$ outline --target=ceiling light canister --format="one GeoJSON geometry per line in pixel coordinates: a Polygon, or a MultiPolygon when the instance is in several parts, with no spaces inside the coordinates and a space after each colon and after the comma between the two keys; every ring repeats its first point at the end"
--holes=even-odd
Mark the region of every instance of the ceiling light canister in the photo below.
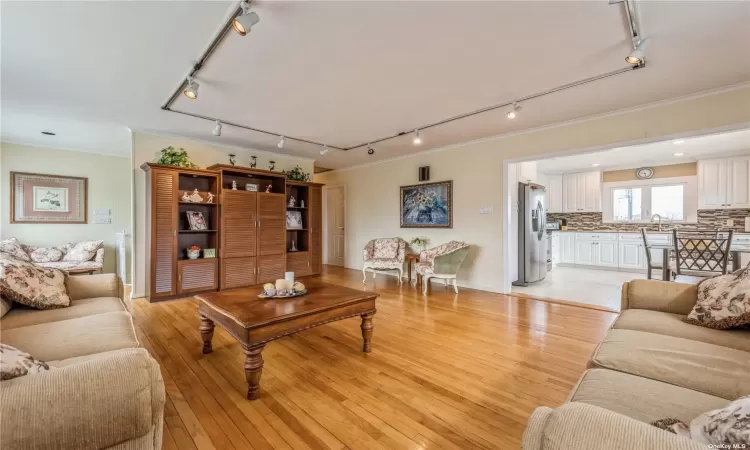
{"type": "Polygon", "coordinates": [[[212,129],[212,134],[215,136],[221,136],[222,128],[222,124],[219,122],[221,121],[215,121],[216,124],[213,130],[212,129]]]}
{"type": "Polygon", "coordinates": [[[328,153],[329,151],[329,149],[327,145],[324,145],[324,147],[320,152],[319,151],[320,155],[324,155],[328,153]]]}
{"type": "Polygon", "coordinates": [[[632,52],[625,58],[626,62],[633,65],[638,65],[642,64],[645,60],[645,49],[647,45],[647,39],[642,39],[638,44],[632,52]]]}
{"type": "Polygon", "coordinates": [[[250,5],[248,1],[243,1],[240,5],[242,9],[242,13],[236,17],[232,22],[233,27],[237,33],[243,36],[250,32],[252,27],[259,22],[259,17],[257,13],[250,11],[250,5]]]}
{"type": "Polygon", "coordinates": [[[420,145],[422,144],[422,140],[418,129],[414,131],[413,145],[420,145]]]}
{"type": "Polygon", "coordinates": [[[184,90],[183,93],[187,98],[192,99],[197,99],[198,95],[198,91],[199,85],[192,77],[187,77],[188,84],[184,90]]]}
{"type": "Polygon", "coordinates": [[[277,145],[278,148],[283,149],[285,145],[285,140],[284,136],[281,136],[279,141],[277,145]]]}
{"type": "Polygon", "coordinates": [[[509,111],[506,115],[508,119],[512,120],[516,118],[517,117],[517,113],[522,107],[517,103],[519,102],[515,102],[514,101],[512,110],[509,111]]]}

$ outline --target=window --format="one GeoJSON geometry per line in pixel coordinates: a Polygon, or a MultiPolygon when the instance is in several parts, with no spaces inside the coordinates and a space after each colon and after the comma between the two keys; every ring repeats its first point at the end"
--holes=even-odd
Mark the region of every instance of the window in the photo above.
{"type": "Polygon", "coordinates": [[[663,221],[697,221],[697,195],[694,177],[682,177],[669,179],[603,183],[603,190],[604,194],[602,203],[603,221],[608,222],[650,222],[653,215],[658,214],[663,221]],[[666,182],[671,184],[661,184],[666,182]]]}

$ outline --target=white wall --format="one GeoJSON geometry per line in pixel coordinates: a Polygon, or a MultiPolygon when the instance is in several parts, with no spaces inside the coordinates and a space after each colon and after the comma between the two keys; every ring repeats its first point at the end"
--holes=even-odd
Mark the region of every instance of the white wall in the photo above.
{"type": "Polygon", "coordinates": [[[147,255],[145,244],[146,223],[145,218],[146,193],[145,184],[145,174],[140,167],[144,162],[152,162],[159,157],[161,149],[171,146],[177,149],[184,148],[193,162],[202,168],[215,164],[229,164],[229,154],[236,154],[237,166],[249,166],[252,154],[257,156],[257,169],[268,169],[270,160],[276,161],[275,171],[289,170],[299,165],[304,172],[313,173],[313,160],[286,156],[278,154],[260,151],[217,146],[202,142],[194,141],[176,137],[162,136],[138,132],[133,132],[132,170],[134,231],[133,242],[134,254],[133,263],[133,297],[145,297],[145,263],[147,255]]]}
{"type": "Polygon", "coordinates": [[[432,246],[452,239],[465,240],[474,246],[466,263],[459,274],[459,283],[479,289],[500,292],[506,291],[509,281],[504,279],[505,267],[503,253],[505,246],[504,198],[509,196],[507,182],[503,183],[503,166],[510,160],[529,160],[554,154],[571,154],[577,152],[698,134],[716,130],[750,126],[750,87],[637,109],[557,126],[460,145],[366,166],[323,173],[315,177],[316,181],[332,185],[346,185],[346,267],[361,269],[361,251],[368,240],[378,237],[400,236],[407,239],[417,235],[430,236],[432,246]],[[401,229],[399,223],[399,186],[417,183],[417,167],[431,165],[431,181],[453,180],[454,200],[454,229],[401,229]],[[485,205],[494,205],[494,214],[480,215],[479,208],[485,205]]]}
{"type": "Polygon", "coordinates": [[[0,169],[1,173],[0,186],[0,238],[16,237],[24,244],[43,246],[54,246],[82,240],[103,240],[105,248],[104,272],[115,272],[115,233],[124,230],[129,234],[131,225],[129,158],[48,148],[2,143],[0,155],[0,169]],[[10,171],[88,177],[88,224],[10,224],[10,171]],[[96,209],[111,209],[111,224],[93,224],[93,210],[96,209]]]}

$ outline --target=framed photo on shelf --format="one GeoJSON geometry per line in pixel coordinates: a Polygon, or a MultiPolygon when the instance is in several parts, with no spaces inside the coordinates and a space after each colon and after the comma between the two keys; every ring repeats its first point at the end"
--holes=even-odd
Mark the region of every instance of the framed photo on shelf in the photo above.
{"type": "Polygon", "coordinates": [[[87,178],[30,173],[10,172],[11,194],[10,223],[61,223],[82,224],[87,223],[87,178]]]}
{"type": "Polygon", "coordinates": [[[247,191],[256,192],[258,191],[259,185],[255,183],[246,183],[245,186],[245,190],[247,191]]]}
{"type": "Polygon", "coordinates": [[[191,230],[208,230],[207,224],[202,213],[197,211],[186,211],[187,216],[189,225],[191,230]]]}
{"type": "Polygon", "coordinates": [[[302,215],[301,211],[286,211],[286,229],[303,229],[302,219],[302,215]]]}

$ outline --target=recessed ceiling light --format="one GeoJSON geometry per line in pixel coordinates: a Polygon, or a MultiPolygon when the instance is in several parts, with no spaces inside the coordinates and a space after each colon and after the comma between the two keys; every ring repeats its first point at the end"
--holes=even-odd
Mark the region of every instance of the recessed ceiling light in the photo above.
{"type": "Polygon", "coordinates": [[[56,134],[56,133],[48,131],[42,131],[41,134],[51,136],[55,136],[56,134]]]}
{"type": "Polygon", "coordinates": [[[683,144],[685,141],[681,139],[679,139],[674,141],[673,140],[673,144],[678,145],[683,144]]]}
{"type": "Polygon", "coordinates": [[[684,154],[685,153],[677,152],[679,153],[674,153],[675,158],[676,157],[683,156],[684,154]]]}
{"type": "Polygon", "coordinates": [[[597,167],[601,165],[598,163],[594,163],[593,165],[592,163],[592,167],[597,167]]]}

